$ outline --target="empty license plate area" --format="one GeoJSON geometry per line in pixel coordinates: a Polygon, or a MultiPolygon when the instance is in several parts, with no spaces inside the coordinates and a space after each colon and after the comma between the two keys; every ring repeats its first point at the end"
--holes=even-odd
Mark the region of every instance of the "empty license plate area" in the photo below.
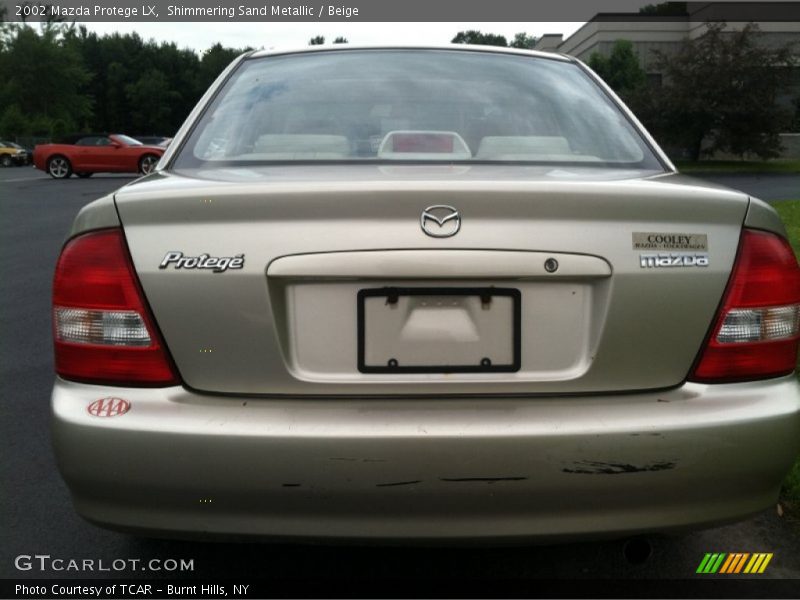
{"type": "Polygon", "coordinates": [[[422,373],[515,372],[520,369],[520,329],[521,311],[519,290],[507,288],[385,288],[363,289],[358,292],[358,370],[363,373],[422,373]]]}

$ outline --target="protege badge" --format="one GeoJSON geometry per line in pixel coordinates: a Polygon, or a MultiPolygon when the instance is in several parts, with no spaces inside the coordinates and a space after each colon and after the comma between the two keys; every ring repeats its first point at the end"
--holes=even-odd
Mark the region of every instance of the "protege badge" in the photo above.
{"type": "Polygon", "coordinates": [[[159,269],[165,269],[171,265],[176,269],[209,269],[216,273],[220,273],[230,269],[242,269],[244,264],[244,254],[240,254],[232,257],[215,257],[205,254],[196,257],[184,256],[182,252],[178,251],[172,251],[167,253],[159,266],[159,269]]]}
{"type": "Polygon", "coordinates": [[[644,253],[640,254],[640,268],[677,267],[705,267],[709,266],[709,257],[708,253],[644,253]]]}

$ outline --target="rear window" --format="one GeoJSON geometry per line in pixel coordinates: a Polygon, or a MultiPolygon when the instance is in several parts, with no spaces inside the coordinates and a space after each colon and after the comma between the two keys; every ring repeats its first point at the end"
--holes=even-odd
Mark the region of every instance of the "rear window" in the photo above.
{"type": "Polygon", "coordinates": [[[88,136],[79,139],[75,143],[75,145],[82,146],[106,146],[111,144],[111,140],[107,137],[103,136],[88,136]]]}
{"type": "Polygon", "coordinates": [[[345,50],[254,58],[243,61],[198,122],[173,163],[176,168],[283,162],[431,162],[511,162],[591,165],[597,167],[661,169],[661,165],[631,123],[579,66],[561,60],[509,54],[450,50],[345,50]]]}

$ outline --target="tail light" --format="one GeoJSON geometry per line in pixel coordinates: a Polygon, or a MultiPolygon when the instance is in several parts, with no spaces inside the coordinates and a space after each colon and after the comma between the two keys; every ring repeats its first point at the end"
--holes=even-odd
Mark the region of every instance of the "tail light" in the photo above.
{"type": "Polygon", "coordinates": [[[736,262],[710,337],[700,355],[690,380],[709,383],[752,380],[787,375],[795,369],[800,335],[800,269],[794,254],[787,241],[778,235],[763,231],[744,229],[736,262]]]}
{"type": "Polygon", "coordinates": [[[78,381],[116,385],[147,386],[167,386],[179,383],[179,378],[149,311],[131,261],[121,229],[108,229],[84,234],[69,241],[62,251],[56,267],[53,290],[53,320],[56,372],[63,378],[78,381]]]}

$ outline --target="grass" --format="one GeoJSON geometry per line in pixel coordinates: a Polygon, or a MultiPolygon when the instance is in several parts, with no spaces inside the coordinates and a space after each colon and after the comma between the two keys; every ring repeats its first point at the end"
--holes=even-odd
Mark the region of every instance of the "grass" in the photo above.
{"type": "MultiPolygon", "coordinates": [[[[789,240],[796,254],[800,259],[800,200],[788,200],[773,203],[773,207],[777,210],[785,225],[789,236],[789,240]]],[[[782,497],[796,507],[800,507],[800,458],[798,458],[789,474],[787,476],[783,483],[782,490],[782,497]]],[[[800,375],[800,368],[797,373],[800,375]]]]}
{"type": "Polygon", "coordinates": [[[761,173],[786,174],[800,174],[800,159],[778,159],[766,161],[723,161],[719,160],[695,161],[674,161],[680,172],[691,173],[728,173],[757,174],[761,173]]]}
{"type": "Polygon", "coordinates": [[[794,507],[800,506],[800,459],[796,461],[791,470],[784,480],[782,486],[781,495],[786,500],[794,507]]]}
{"type": "Polygon", "coordinates": [[[772,205],[778,212],[786,227],[790,242],[799,260],[800,258],[800,200],[787,200],[785,201],[775,201],[772,205]]]}

